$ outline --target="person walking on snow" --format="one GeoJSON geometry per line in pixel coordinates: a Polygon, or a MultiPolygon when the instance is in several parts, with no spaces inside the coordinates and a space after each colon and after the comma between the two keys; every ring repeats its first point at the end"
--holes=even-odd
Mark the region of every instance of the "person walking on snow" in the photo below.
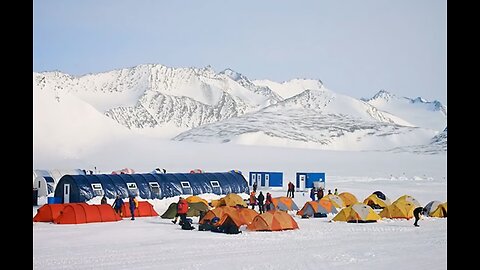
{"type": "Polygon", "coordinates": [[[179,200],[177,204],[177,214],[175,217],[174,221],[172,221],[175,225],[179,216],[180,218],[180,225],[186,222],[186,216],[189,208],[188,203],[183,197],[179,197],[179,200]]]}
{"type": "Polygon", "coordinates": [[[134,212],[138,207],[138,202],[134,196],[132,194],[129,198],[129,207],[131,214],[131,220],[135,220],[134,216],[134,212]]]}

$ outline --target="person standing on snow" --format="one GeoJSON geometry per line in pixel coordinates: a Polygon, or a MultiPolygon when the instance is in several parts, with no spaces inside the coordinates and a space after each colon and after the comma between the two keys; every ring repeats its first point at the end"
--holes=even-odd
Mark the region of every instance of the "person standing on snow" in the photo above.
{"type": "Polygon", "coordinates": [[[101,204],[107,204],[107,199],[105,195],[106,194],[104,194],[101,200],[101,204]]]}
{"type": "Polygon", "coordinates": [[[264,199],[265,199],[263,194],[261,190],[257,198],[259,209],[260,214],[264,213],[264,199]]]}
{"type": "Polygon", "coordinates": [[[424,209],[423,207],[418,207],[414,209],[413,214],[415,218],[414,226],[417,227],[419,227],[419,225],[417,224],[420,218],[420,215],[423,215],[424,209]]]}
{"type": "Polygon", "coordinates": [[[312,188],[310,192],[310,197],[312,201],[315,201],[315,188],[312,188]]]}
{"type": "Polygon", "coordinates": [[[117,195],[115,200],[112,206],[117,214],[118,214],[122,217],[123,216],[122,211],[122,207],[124,204],[123,200],[120,197],[120,195],[117,195]]]}
{"type": "Polygon", "coordinates": [[[256,204],[256,200],[257,200],[255,196],[255,192],[253,191],[250,193],[249,202],[252,207],[252,211],[253,210],[256,204]]]}
{"type": "Polygon", "coordinates": [[[317,192],[317,196],[318,200],[322,199],[324,195],[324,192],[322,187],[321,186],[317,192]]]}
{"type": "Polygon", "coordinates": [[[266,212],[267,211],[271,210],[271,206],[273,203],[271,195],[269,192],[267,192],[265,204],[266,208],[266,212]]]}

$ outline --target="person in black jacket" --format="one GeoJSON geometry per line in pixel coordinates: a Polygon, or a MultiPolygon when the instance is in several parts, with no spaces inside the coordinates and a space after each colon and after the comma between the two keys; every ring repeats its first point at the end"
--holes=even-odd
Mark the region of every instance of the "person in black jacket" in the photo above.
{"type": "Polygon", "coordinates": [[[415,218],[414,226],[419,227],[419,225],[417,224],[420,218],[420,215],[422,215],[424,211],[424,208],[422,207],[418,207],[414,209],[413,214],[415,218]]]}
{"type": "Polygon", "coordinates": [[[257,200],[259,208],[259,210],[260,214],[264,213],[264,199],[265,199],[263,194],[261,190],[257,198],[257,200]]]}

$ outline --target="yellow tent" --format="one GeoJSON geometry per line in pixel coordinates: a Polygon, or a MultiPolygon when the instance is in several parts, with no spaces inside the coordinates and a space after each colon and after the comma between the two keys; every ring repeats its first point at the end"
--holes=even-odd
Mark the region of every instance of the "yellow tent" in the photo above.
{"type": "Polygon", "coordinates": [[[343,192],[338,195],[343,201],[347,207],[354,204],[359,202],[357,198],[351,193],[347,192],[343,192]]]}
{"type": "Polygon", "coordinates": [[[242,197],[234,193],[230,193],[223,197],[223,198],[227,206],[233,206],[240,205],[246,207],[248,207],[247,206],[246,202],[242,199],[242,197]]]}
{"type": "Polygon", "coordinates": [[[412,203],[415,207],[419,207],[421,206],[419,202],[416,199],[409,195],[404,195],[400,197],[394,202],[393,203],[400,201],[403,201],[412,203]]]}
{"type": "Polygon", "coordinates": [[[223,206],[233,206],[240,205],[244,207],[248,207],[247,206],[246,202],[242,199],[242,197],[234,193],[230,193],[220,199],[216,200],[212,200],[211,203],[210,203],[213,208],[223,206]]]}
{"type": "Polygon", "coordinates": [[[410,202],[404,201],[396,201],[396,202],[384,208],[379,214],[382,218],[398,218],[411,219],[413,216],[413,211],[417,206],[410,202]]]}
{"type": "Polygon", "coordinates": [[[335,221],[340,221],[354,223],[362,223],[375,222],[382,218],[374,212],[372,208],[365,204],[361,203],[357,203],[352,205],[341,210],[332,220],[335,221]]]}
{"type": "Polygon", "coordinates": [[[447,202],[443,203],[442,203],[439,201],[430,201],[425,207],[426,216],[427,215],[433,217],[447,217],[447,202]]]}
{"type": "Polygon", "coordinates": [[[383,193],[379,191],[376,191],[373,193],[363,201],[363,203],[368,205],[374,209],[382,209],[391,204],[391,203],[388,197],[386,197],[383,193]]]}
{"type": "Polygon", "coordinates": [[[188,203],[192,203],[201,202],[208,206],[208,204],[207,200],[204,199],[198,196],[195,196],[194,195],[187,197],[186,200],[188,203]]]}

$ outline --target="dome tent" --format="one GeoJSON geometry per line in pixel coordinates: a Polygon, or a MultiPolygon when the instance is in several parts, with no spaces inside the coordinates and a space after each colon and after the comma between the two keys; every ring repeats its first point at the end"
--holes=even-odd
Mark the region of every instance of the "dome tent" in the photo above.
{"type": "Polygon", "coordinates": [[[136,195],[143,199],[160,199],[182,195],[196,195],[204,193],[226,194],[231,193],[248,193],[249,188],[245,179],[241,174],[228,172],[223,172],[219,173],[198,173],[194,174],[182,173],[150,174],[152,173],[140,174],[119,174],[115,175],[109,174],[77,175],[65,175],[59,181],[55,190],[55,197],[61,197],[63,203],[74,202],[85,202],[95,197],[104,195],[108,198],[112,199],[119,195],[123,198],[127,198],[130,195],[136,195]]]}

